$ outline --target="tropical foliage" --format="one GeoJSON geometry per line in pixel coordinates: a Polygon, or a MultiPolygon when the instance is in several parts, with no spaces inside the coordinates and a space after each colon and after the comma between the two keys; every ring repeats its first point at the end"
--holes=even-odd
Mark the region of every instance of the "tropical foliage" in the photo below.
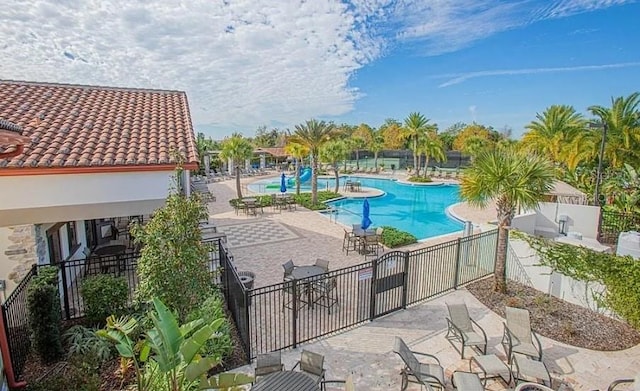
{"type": "Polygon", "coordinates": [[[291,156],[295,159],[296,164],[295,169],[296,194],[300,194],[300,178],[301,164],[304,158],[309,155],[309,149],[305,146],[301,144],[294,142],[288,142],[285,147],[285,151],[291,156]]]}
{"type": "Polygon", "coordinates": [[[499,292],[506,293],[506,263],[508,239],[508,230],[518,208],[529,209],[534,208],[551,189],[553,184],[554,174],[553,168],[548,160],[535,155],[520,153],[509,149],[504,150],[491,150],[478,155],[473,165],[464,171],[461,183],[461,197],[473,206],[486,207],[490,201],[495,201],[497,209],[498,227],[498,243],[494,281],[494,289],[499,292]]]}
{"type": "Polygon", "coordinates": [[[411,144],[410,148],[413,152],[414,168],[416,171],[416,175],[419,175],[419,160],[418,162],[420,151],[419,149],[420,145],[420,140],[424,138],[429,131],[435,131],[434,125],[429,124],[429,120],[423,115],[417,112],[413,112],[405,119],[404,123],[403,132],[406,139],[410,140],[411,144]]]}
{"type": "Polygon", "coordinates": [[[289,140],[300,144],[308,148],[311,155],[312,166],[311,197],[311,201],[314,206],[318,203],[318,191],[317,187],[318,167],[318,163],[320,150],[323,145],[330,140],[331,136],[335,133],[335,126],[331,123],[310,119],[303,124],[295,125],[295,132],[289,140]]]}
{"type": "Polygon", "coordinates": [[[334,191],[336,194],[339,190],[339,170],[338,163],[346,158],[349,154],[349,150],[346,144],[343,140],[335,140],[326,143],[320,150],[320,156],[321,160],[330,163],[332,167],[334,172],[335,180],[335,186],[334,191]]]}
{"type": "Polygon", "coordinates": [[[241,164],[247,159],[251,159],[253,152],[253,147],[250,142],[239,134],[235,134],[226,139],[222,143],[222,150],[220,154],[220,159],[231,159],[235,171],[236,189],[238,198],[242,198],[242,194],[240,176],[241,164]]]}

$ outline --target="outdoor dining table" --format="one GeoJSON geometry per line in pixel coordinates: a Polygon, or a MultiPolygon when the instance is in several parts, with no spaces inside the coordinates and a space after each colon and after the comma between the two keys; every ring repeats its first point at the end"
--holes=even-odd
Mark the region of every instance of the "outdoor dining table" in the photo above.
{"type": "Polygon", "coordinates": [[[291,371],[281,371],[267,376],[251,388],[252,391],[320,391],[320,386],[311,377],[301,372],[291,371]]]}
{"type": "MultiPolygon", "coordinates": [[[[306,266],[298,266],[292,271],[291,276],[296,280],[300,280],[319,276],[325,273],[325,271],[322,267],[313,265],[308,265],[306,266]]],[[[312,294],[312,290],[309,285],[313,281],[305,281],[307,296],[308,294],[308,302],[311,309],[313,307],[312,294]]]]}
{"type": "Polygon", "coordinates": [[[377,234],[375,230],[364,229],[360,228],[354,228],[352,232],[356,236],[360,239],[360,247],[358,252],[361,254],[364,254],[365,248],[363,241],[364,241],[366,237],[372,236],[376,236],[377,234]]]}

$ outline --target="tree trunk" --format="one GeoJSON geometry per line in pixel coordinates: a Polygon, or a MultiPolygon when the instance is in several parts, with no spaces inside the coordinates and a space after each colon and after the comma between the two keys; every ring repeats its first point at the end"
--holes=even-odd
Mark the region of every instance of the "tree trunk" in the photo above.
{"type": "Polygon", "coordinates": [[[507,228],[500,226],[498,233],[498,239],[494,277],[494,292],[504,293],[503,294],[507,292],[506,281],[506,260],[508,241],[508,232],[507,228]]]}
{"type": "Polygon", "coordinates": [[[378,171],[378,151],[374,151],[374,167],[376,174],[378,171]]]}
{"type": "Polygon", "coordinates": [[[237,195],[240,200],[242,197],[241,187],[240,180],[240,168],[237,164],[235,168],[236,174],[236,185],[237,195]]]}
{"type": "Polygon", "coordinates": [[[339,192],[339,174],[338,169],[336,165],[334,165],[335,184],[335,187],[334,192],[337,193],[339,192]]]}
{"type": "Polygon", "coordinates": [[[425,154],[425,162],[424,173],[424,177],[427,178],[428,168],[429,159],[429,155],[427,154],[425,154]]]}
{"type": "Polygon", "coordinates": [[[317,153],[312,153],[312,190],[312,197],[311,202],[312,200],[312,205],[316,205],[317,203],[317,178],[318,174],[317,159],[317,153]]]}
{"type": "Polygon", "coordinates": [[[296,159],[296,178],[295,176],[296,184],[296,194],[299,195],[300,193],[300,185],[301,187],[300,180],[300,161],[297,157],[296,159]]]}
{"type": "Polygon", "coordinates": [[[359,171],[360,167],[359,166],[359,150],[357,149],[355,150],[356,158],[356,171],[359,171]]]}
{"type": "Polygon", "coordinates": [[[414,148],[413,147],[414,163],[414,175],[417,176],[418,176],[419,172],[418,167],[419,161],[418,163],[417,144],[418,139],[417,141],[418,135],[414,136],[413,144],[414,148]]]}

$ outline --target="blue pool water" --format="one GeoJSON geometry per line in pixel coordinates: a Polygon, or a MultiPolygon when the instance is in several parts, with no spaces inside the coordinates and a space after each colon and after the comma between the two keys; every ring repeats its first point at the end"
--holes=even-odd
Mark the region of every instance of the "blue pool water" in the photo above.
{"type": "MultiPolygon", "coordinates": [[[[390,226],[409,232],[421,239],[447,234],[462,230],[463,226],[461,222],[450,217],[445,213],[445,209],[451,205],[460,202],[459,193],[459,187],[455,185],[417,186],[398,183],[392,180],[357,177],[363,187],[377,188],[385,192],[385,196],[369,198],[370,208],[370,217],[373,222],[373,227],[390,226]]],[[[357,224],[361,222],[363,199],[351,199],[347,198],[329,203],[338,210],[335,216],[338,221],[346,225],[357,224]]],[[[256,182],[249,185],[249,189],[256,192],[278,191],[278,189],[267,189],[265,185],[274,182],[273,178],[256,182]]],[[[328,189],[333,191],[335,183],[334,179],[318,179],[318,186],[320,190],[328,189]]],[[[310,189],[310,184],[304,184],[301,189],[306,190],[310,189]]],[[[341,177],[340,182],[341,187],[347,177],[341,177]]]]}

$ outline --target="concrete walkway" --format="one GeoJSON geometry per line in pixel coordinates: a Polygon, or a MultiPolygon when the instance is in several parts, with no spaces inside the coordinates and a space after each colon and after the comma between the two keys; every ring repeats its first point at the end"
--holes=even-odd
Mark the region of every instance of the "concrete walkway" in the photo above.
{"type": "MultiPolygon", "coordinates": [[[[413,350],[435,354],[446,368],[447,386],[451,390],[450,375],[456,369],[469,370],[469,359],[461,360],[457,352],[444,337],[446,333],[446,302],[466,302],[471,315],[486,330],[489,340],[489,352],[504,358],[504,353],[500,344],[503,329],[501,318],[483,305],[463,289],[379,319],[352,330],[282,353],[287,368],[291,368],[299,357],[301,348],[324,354],[328,379],[342,379],[353,372],[358,390],[379,390],[400,389],[400,372],[402,365],[400,358],[392,352],[394,335],[401,336],[413,350]]],[[[318,258],[328,259],[332,270],[364,262],[364,257],[355,253],[345,254],[341,251],[344,226],[318,213],[299,208],[295,211],[276,212],[269,209],[255,217],[235,214],[227,200],[235,198],[235,181],[229,180],[208,185],[218,201],[208,204],[211,218],[221,231],[228,230],[239,236],[260,221],[260,240],[248,244],[240,239],[234,243],[230,240],[230,248],[239,270],[251,270],[257,274],[256,287],[282,282],[282,264],[291,258],[298,265],[311,264],[318,258]]],[[[542,337],[544,360],[554,379],[554,390],[564,383],[565,389],[586,390],[605,389],[613,379],[631,377],[640,371],[640,345],[628,350],[616,352],[597,352],[565,345],[542,337]]],[[[484,229],[491,227],[485,224],[495,218],[495,209],[490,207],[483,210],[469,208],[465,203],[453,207],[457,215],[470,220],[484,229]]],[[[402,249],[404,250],[419,248],[456,238],[459,234],[428,240],[402,249]]],[[[498,390],[509,388],[495,380],[488,383],[489,389],[498,390]]],[[[247,366],[240,369],[251,374],[253,369],[247,366]]],[[[243,178],[244,183],[263,178],[243,178]]],[[[421,389],[413,384],[408,390],[421,389]]]]}

